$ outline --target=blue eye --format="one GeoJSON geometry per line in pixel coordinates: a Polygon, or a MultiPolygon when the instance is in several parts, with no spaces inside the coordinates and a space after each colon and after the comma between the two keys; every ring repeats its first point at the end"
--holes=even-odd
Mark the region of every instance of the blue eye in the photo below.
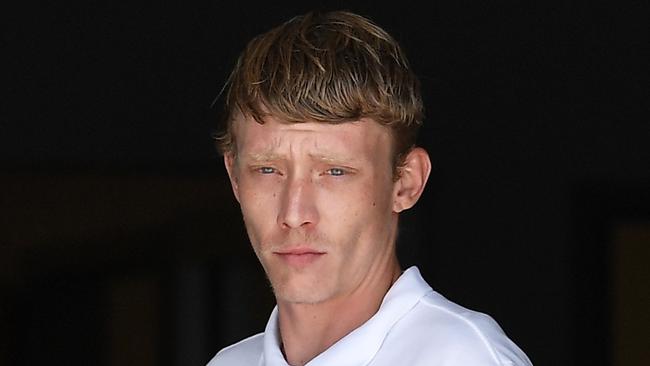
{"type": "Polygon", "coordinates": [[[263,174],[274,174],[276,172],[275,168],[269,167],[262,167],[258,169],[259,172],[263,174]]]}
{"type": "Polygon", "coordinates": [[[343,176],[345,173],[346,172],[342,169],[338,168],[332,168],[328,170],[328,173],[333,176],[343,176]]]}

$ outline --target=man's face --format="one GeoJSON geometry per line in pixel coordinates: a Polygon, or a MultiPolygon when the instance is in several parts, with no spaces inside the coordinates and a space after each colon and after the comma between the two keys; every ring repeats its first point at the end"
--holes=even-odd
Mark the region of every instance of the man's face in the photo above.
{"type": "Polygon", "coordinates": [[[302,123],[286,124],[269,117],[263,125],[240,116],[235,125],[237,157],[227,156],[226,161],[235,194],[240,204],[248,234],[254,250],[269,278],[278,301],[297,303],[317,303],[344,296],[367,284],[394,266],[394,247],[397,215],[393,210],[394,183],[392,174],[391,137],[388,129],[369,119],[335,125],[324,123],[302,123]]]}

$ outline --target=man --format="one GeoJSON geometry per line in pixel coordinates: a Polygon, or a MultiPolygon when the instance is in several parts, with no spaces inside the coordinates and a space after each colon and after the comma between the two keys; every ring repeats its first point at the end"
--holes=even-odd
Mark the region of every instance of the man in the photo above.
{"type": "Polygon", "coordinates": [[[250,241],[270,281],[277,301],[264,332],[221,350],[208,366],[268,365],[317,366],[366,365],[379,366],[412,365],[530,365],[530,361],[490,317],[460,307],[433,291],[414,267],[402,272],[395,253],[399,213],[413,206],[422,193],[432,166],[425,150],[414,146],[417,131],[423,120],[423,108],[418,83],[396,41],[381,28],[360,16],[343,11],[299,16],[252,40],[240,57],[230,78],[226,98],[226,132],[218,139],[235,196],[239,202],[250,241]]]}

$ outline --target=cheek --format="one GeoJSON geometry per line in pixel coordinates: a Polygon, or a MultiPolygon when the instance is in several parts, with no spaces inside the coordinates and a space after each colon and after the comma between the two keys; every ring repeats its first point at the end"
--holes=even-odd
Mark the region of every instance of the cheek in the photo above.
{"type": "Polygon", "coordinates": [[[356,231],[360,233],[367,231],[375,232],[380,228],[387,225],[391,215],[391,206],[392,202],[390,191],[385,188],[385,185],[377,184],[377,182],[369,180],[347,187],[343,190],[338,190],[332,194],[328,194],[321,198],[319,208],[322,216],[326,216],[339,228],[346,231],[356,231]]]}
{"type": "Polygon", "coordinates": [[[245,174],[241,176],[239,187],[240,203],[242,207],[242,211],[250,211],[252,212],[262,210],[277,196],[276,192],[279,188],[279,181],[270,177],[256,177],[249,174],[245,174]]]}
{"type": "Polygon", "coordinates": [[[244,185],[240,191],[240,205],[245,225],[251,241],[254,246],[258,246],[273,228],[276,222],[276,201],[277,193],[270,191],[252,190],[244,185]]]}
{"type": "Polygon", "coordinates": [[[389,206],[389,204],[392,200],[393,182],[390,176],[381,172],[377,172],[376,175],[367,180],[363,185],[363,190],[361,191],[363,199],[373,210],[382,210],[389,206]]]}
{"type": "Polygon", "coordinates": [[[363,197],[359,210],[365,222],[366,229],[368,235],[379,236],[383,236],[390,227],[390,223],[392,218],[392,203],[391,188],[385,185],[380,184],[376,184],[368,187],[372,187],[364,191],[363,197]]]}

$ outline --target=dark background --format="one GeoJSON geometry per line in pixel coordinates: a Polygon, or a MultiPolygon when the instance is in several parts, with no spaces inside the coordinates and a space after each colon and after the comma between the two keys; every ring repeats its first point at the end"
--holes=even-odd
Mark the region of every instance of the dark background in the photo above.
{"type": "Polygon", "coordinates": [[[430,152],[434,166],[429,186],[420,203],[403,217],[399,251],[404,266],[417,264],[432,286],[452,300],[493,316],[536,365],[607,365],[620,363],[620,345],[647,343],[647,333],[628,337],[637,320],[648,325],[648,309],[634,304],[648,304],[648,248],[650,244],[650,127],[648,117],[648,2],[434,2],[425,7],[404,2],[301,2],[296,4],[242,1],[152,2],[85,1],[81,2],[15,2],[3,5],[2,107],[0,119],[0,365],[204,365],[219,348],[263,329],[274,300],[245,237],[239,213],[211,139],[221,107],[211,107],[246,40],[291,16],[313,9],[349,9],[372,18],[399,39],[422,81],[428,117],[419,142],[430,152]],[[636,258],[644,269],[633,279],[627,278],[617,258],[636,258]],[[617,243],[631,235],[633,244],[622,253],[617,243]],[[621,283],[640,284],[622,297],[621,283]],[[619,320],[622,313],[636,320],[628,326],[619,320]]]}

